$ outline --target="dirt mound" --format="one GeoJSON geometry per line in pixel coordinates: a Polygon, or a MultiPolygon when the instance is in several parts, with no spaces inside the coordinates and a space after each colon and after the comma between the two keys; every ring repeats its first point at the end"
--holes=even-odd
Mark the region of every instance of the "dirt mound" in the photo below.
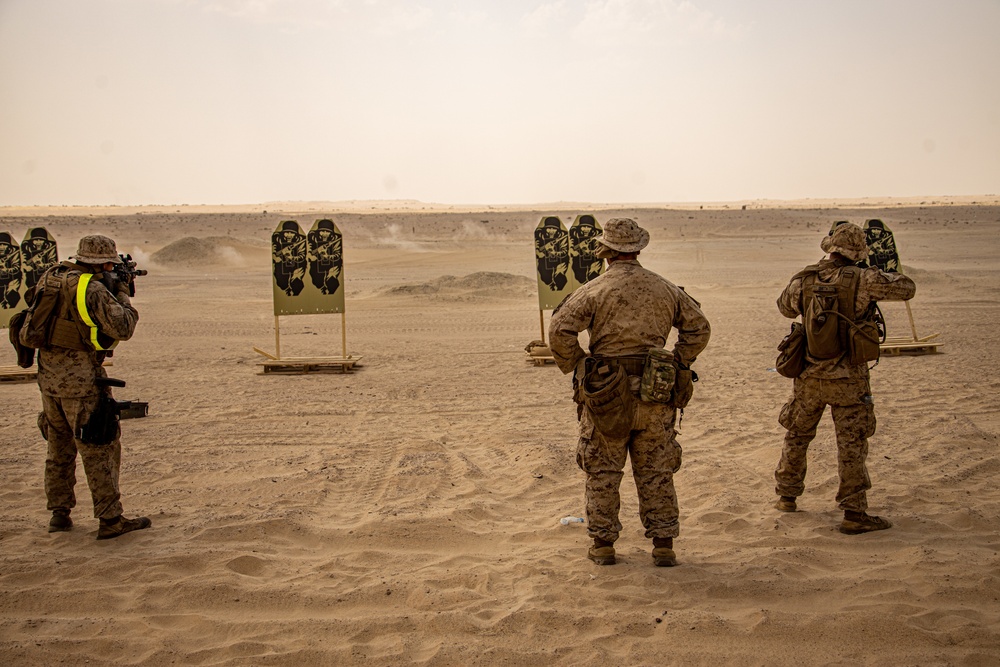
{"type": "Polygon", "coordinates": [[[425,283],[397,285],[388,289],[383,293],[393,295],[435,295],[456,298],[466,298],[472,296],[480,296],[484,297],[497,296],[519,297],[533,292],[537,283],[530,278],[507,273],[493,272],[477,272],[461,277],[446,275],[425,283]]]}
{"type": "Polygon", "coordinates": [[[171,243],[152,254],[149,259],[160,265],[189,266],[200,265],[208,267],[214,265],[241,266],[257,260],[257,256],[267,249],[227,236],[212,236],[203,238],[193,237],[185,237],[171,243]]]}

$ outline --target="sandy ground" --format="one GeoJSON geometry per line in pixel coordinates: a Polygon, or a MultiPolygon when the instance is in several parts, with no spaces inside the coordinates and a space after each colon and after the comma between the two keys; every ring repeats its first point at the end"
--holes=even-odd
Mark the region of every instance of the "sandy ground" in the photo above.
{"type": "MultiPolygon", "coordinates": [[[[0,527],[0,663],[12,665],[399,665],[1000,665],[1000,406],[1000,261],[1000,207],[993,203],[934,205],[928,200],[851,208],[749,206],[595,211],[599,221],[632,213],[653,235],[641,263],[689,289],[713,323],[713,339],[696,366],[702,378],[682,426],[685,462],[676,479],[682,515],[677,568],[654,568],[638,519],[634,484],[625,477],[618,566],[600,568],[587,560],[585,526],[559,524],[560,517],[583,514],[583,478],[574,461],[576,425],[568,378],[553,367],[527,364],[523,347],[541,335],[530,234],[544,212],[567,219],[587,209],[385,209],[260,206],[252,209],[0,210],[0,227],[20,239],[29,226],[44,224],[58,241],[63,259],[85,233],[109,233],[151,273],[139,281],[137,334],[116,353],[110,373],[129,382],[117,398],[149,401],[150,416],[123,422],[122,492],[127,515],[151,516],[153,528],[101,543],[81,468],[74,531],[49,535],[42,482],[45,448],[34,425],[40,399],[34,384],[0,383],[3,443],[0,527]],[[775,420],[792,384],[772,371],[776,345],[788,327],[773,302],[793,272],[820,257],[819,240],[835,219],[883,218],[894,231],[906,272],[919,284],[912,311],[919,334],[940,333],[940,355],[885,357],[872,374],[880,428],[870,442],[871,510],[896,522],[889,532],[850,537],[837,532],[835,447],[828,415],[813,446],[807,490],[794,515],[773,510],[773,476],[783,432],[775,420]],[[280,219],[295,218],[305,227],[329,215],[344,232],[348,353],[364,357],[355,374],[261,375],[254,347],[275,350],[267,240],[280,219]]],[[[340,355],[341,319],[335,316],[282,317],[282,353],[287,356],[340,355]]],[[[905,308],[885,304],[891,335],[910,334],[905,308]]],[[[0,366],[14,364],[13,350],[3,343],[0,366]]]]}

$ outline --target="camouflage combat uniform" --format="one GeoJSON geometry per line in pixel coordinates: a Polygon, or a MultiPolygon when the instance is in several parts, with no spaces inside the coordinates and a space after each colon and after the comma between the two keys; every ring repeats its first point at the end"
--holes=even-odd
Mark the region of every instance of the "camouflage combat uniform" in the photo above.
{"type": "MultiPolygon", "coordinates": [[[[650,347],[664,347],[672,328],[678,328],[678,338],[674,348],[675,355],[684,365],[690,365],[709,342],[710,326],[696,301],[675,285],[643,267],[635,259],[612,262],[606,272],[576,290],[554,311],[550,325],[550,348],[558,366],[565,373],[571,373],[586,355],[578,341],[578,332],[589,331],[591,356],[600,357],[643,356],[650,347]]],[[[671,538],[679,535],[678,506],[672,476],[681,466],[681,450],[674,428],[677,411],[670,405],[642,401],[638,398],[639,370],[628,368],[637,406],[636,415],[631,434],[619,439],[607,438],[596,429],[587,409],[581,412],[577,462],[586,475],[586,509],[589,536],[614,543],[622,527],[619,519],[620,497],[619,490],[626,458],[630,457],[639,499],[640,517],[648,538],[671,538]]]]}
{"type": "MultiPolygon", "coordinates": [[[[84,443],[75,436],[94,410],[102,393],[111,391],[95,386],[95,377],[107,377],[102,365],[108,353],[92,350],[80,350],[49,346],[39,350],[37,377],[42,399],[43,412],[39,416],[39,427],[49,443],[45,469],[45,487],[48,510],[70,510],[75,506],[76,456],[79,452],[92,496],[95,518],[112,519],[122,514],[119,489],[120,443],[118,437],[108,446],[96,446],[84,443]]],[[[100,281],[94,279],[86,287],[86,305],[91,317],[103,333],[117,340],[126,340],[132,336],[138,319],[138,312],[130,303],[126,287],[113,296],[100,281]]],[[[86,266],[63,262],[73,267],[67,274],[64,294],[75,294],[82,273],[90,269],[86,266]]],[[[76,305],[62,296],[56,314],[76,320],[80,318],[76,305]]]]}
{"type": "MultiPolygon", "coordinates": [[[[851,365],[846,351],[833,359],[817,360],[807,356],[808,365],[802,374],[794,380],[793,397],[781,410],[779,422],[787,431],[779,464],[775,472],[776,492],[779,496],[796,498],[803,493],[807,464],[807,449],[815,434],[826,405],[830,405],[835,426],[838,454],[838,468],[840,483],[836,499],[842,510],[862,513],[867,509],[866,491],[872,487],[866,466],[868,448],[867,438],[874,434],[876,423],[869,382],[869,369],[866,363],[851,365]]],[[[872,301],[893,300],[907,300],[913,297],[916,288],[912,280],[900,273],[886,273],[873,266],[862,271],[856,294],[855,313],[864,313],[872,301]]],[[[795,276],[776,302],[779,310],[786,317],[794,319],[802,314],[803,279],[795,276]]],[[[818,277],[823,283],[831,283],[838,279],[841,267],[849,265],[848,260],[836,256],[820,262],[818,277]]]]}

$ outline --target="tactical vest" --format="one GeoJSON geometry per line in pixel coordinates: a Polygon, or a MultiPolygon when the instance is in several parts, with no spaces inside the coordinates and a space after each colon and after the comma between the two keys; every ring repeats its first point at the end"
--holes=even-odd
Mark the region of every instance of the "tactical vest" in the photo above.
{"type": "Polygon", "coordinates": [[[96,274],[81,271],[71,263],[65,262],[48,271],[43,278],[43,289],[58,290],[59,299],[49,331],[48,346],[87,351],[106,351],[114,348],[118,341],[100,331],[99,327],[87,309],[86,299],[87,287],[96,274]],[[74,286],[69,278],[74,274],[80,277],[74,286]]]}
{"type": "Polygon", "coordinates": [[[809,355],[816,359],[832,359],[850,351],[851,326],[859,319],[855,310],[856,298],[862,270],[855,266],[841,266],[834,280],[829,283],[821,282],[815,264],[803,271],[801,308],[809,355]]]}

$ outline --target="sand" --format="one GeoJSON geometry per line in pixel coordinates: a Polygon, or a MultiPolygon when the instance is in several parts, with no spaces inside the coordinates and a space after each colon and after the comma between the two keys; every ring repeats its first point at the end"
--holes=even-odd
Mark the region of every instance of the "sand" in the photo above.
{"type": "MultiPolygon", "coordinates": [[[[682,515],[677,568],[654,568],[639,524],[634,484],[625,477],[618,566],[598,567],[586,559],[586,527],[558,520],[583,514],[583,475],[575,465],[576,423],[568,379],[554,367],[529,364],[523,347],[541,335],[530,234],[544,212],[571,218],[586,208],[273,205],[236,208],[0,209],[0,227],[20,239],[29,225],[46,225],[66,257],[84,233],[109,233],[150,272],[138,284],[139,323],[134,339],[121,345],[108,372],[128,382],[117,398],[149,401],[149,417],[123,421],[122,493],[127,515],[149,515],[153,528],[101,543],[81,467],[74,531],[49,535],[42,482],[45,448],[34,423],[40,400],[34,384],[0,383],[3,443],[0,527],[0,663],[12,665],[974,665],[1000,665],[1000,407],[1000,261],[1000,207],[995,197],[975,203],[934,198],[833,205],[813,202],[594,210],[600,222],[620,213],[634,215],[653,237],[639,259],[701,300],[714,336],[696,366],[701,378],[680,430],[685,463],[675,478],[682,515]],[[793,272],[820,257],[819,240],[835,219],[883,218],[895,233],[905,270],[919,285],[911,310],[920,335],[940,333],[939,355],[885,357],[872,374],[879,426],[870,444],[871,510],[896,522],[892,530],[858,537],[839,534],[832,421],[825,417],[812,450],[807,488],[794,515],[773,510],[773,475],[783,433],[776,420],[792,384],[772,371],[776,345],[789,327],[773,303],[793,272]],[[355,374],[261,375],[256,348],[275,350],[268,244],[271,230],[286,217],[308,226],[329,215],[344,233],[348,353],[363,357],[355,374]]],[[[341,354],[341,317],[332,315],[281,318],[283,356],[341,354]]],[[[891,335],[910,334],[903,304],[885,304],[891,335]]],[[[14,364],[13,350],[3,343],[0,366],[14,364]]]]}

